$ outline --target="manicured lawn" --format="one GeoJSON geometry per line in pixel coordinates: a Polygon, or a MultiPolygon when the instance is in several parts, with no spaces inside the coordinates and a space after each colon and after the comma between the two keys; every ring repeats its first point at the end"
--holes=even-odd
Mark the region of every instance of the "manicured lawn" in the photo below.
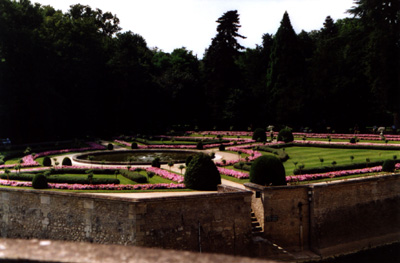
{"type": "Polygon", "coordinates": [[[358,149],[345,149],[329,148],[307,147],[289,147],[284,149],[289,156],[291,158],[283,163],[286,171],[286,175],[292,175],[295,168],[295,162],[297,162],[297,166],[304,164],[305,168],[310,168],[324,166],[331,166],[333,161],[335,161],[337,165],[343,165],[352,163],[350,156],[354,156],[353,163],[365,163],[367,158],[369,158],[371,162],[384,160],[387,159],[393,159],[394,154],[400,159],[400,150],[380,150],[358,149]],[[321,165],[320,158],[324,158],[324,161],[321,165]]]}
{"type": "MultiPolygon", "coordinates": [[[[173,181],[159,176],[155,175],[153,177],[149,179],[149,183],[151,184],[170,183],[177,183],[173,181]]],[[[58,174],[54,175],[50,175],[49,178],[60,178],[71,177],[87,179],[87,174],[62,174],[56,175],[58,174]]],[[[120,184],[124,185],[125,184],[137,184],[137,183],[126,178],[120,175],[119,174],[116,178],[120,180],[120,184]]],[[[93,178],[115,178],[115,174],[94,174],[93,178]]],[[[143,173],[144,175],[147,173],[143,173]]]]}

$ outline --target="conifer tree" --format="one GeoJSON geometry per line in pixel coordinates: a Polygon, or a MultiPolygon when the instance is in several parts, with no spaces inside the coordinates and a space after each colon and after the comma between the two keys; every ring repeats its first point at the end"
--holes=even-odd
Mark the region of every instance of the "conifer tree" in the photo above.
{"type": "Polygon", "coordinates": [[[304,68],[304,58],[299,47],[297,36],[291,24],[288,13],[285,12],[279,28],[275,36],[270,59],[270,64],[267,77],[267,86],[273,109],[276,113],[276,121],[280,123],[294,124],[298,118],[297,114],[303,110],[304,96],[305,96],[303,84],[304,68]]]}

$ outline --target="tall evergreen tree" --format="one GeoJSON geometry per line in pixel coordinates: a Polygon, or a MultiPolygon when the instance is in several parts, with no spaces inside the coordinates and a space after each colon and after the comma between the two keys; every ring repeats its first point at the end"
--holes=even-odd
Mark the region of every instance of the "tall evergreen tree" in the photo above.
{"type": "Polygon", "coordinates": [[[272,48],[270,60],[270,64],[267,76],[267,89],[270,107],[275,113],[275,118],[278,123],[285,124],[296,125],[304,108],[304,85],[303,81],[304,75],[304,58],[299,46],[298,38],[291,24],[288,13],[285,12],[279,28],[274,38],[274,42],[272,48]]]}
{"type": "Polygon", "coordinates": [[[239,15],[237,10],[225,12],[216,22],[218,23],[216,37],[212,39],[212,43],[206,52],[204,60],[204,64],[206,83],[205,91],[209,106],[211,110],[211,116],[214,121],[219,122],[224,122],[232,124],[233,121],[240,118],[236,115],[239,111],[238,99],[240,98],[242,93],[241,86],[240,71],[235,61],[240,52],[244,47],[238,43],[237,38],[246,38],[238,33],[240,27],[239,20],[239,15]],[[228,112],[223,110],[228,106],[228,112]]]}

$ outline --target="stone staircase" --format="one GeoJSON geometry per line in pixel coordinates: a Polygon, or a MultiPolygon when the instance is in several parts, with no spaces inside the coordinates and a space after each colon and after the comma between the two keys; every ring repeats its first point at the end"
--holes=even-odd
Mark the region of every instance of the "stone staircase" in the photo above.
{"type": "Polygon", "coordinates": [[[258,220],[255,215],[253,211],[251,209],[251,217],[252,231],[252,235],[255,236],[261,236],[263,234],[263,230],[258,221],[258,220]]]}

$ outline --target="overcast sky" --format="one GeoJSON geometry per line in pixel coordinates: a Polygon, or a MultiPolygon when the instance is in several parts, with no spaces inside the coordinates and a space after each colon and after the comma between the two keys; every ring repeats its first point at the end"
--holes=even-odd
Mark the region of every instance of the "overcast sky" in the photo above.
{"type": "Polygon", "coordinates": [[[122,31],[131,31],[140,35],[144,38],[150,48],[157,47],[166,52],[171,52],[176,48],[185,47],[202,58],[204,51],[211,43],[211,38],[215,37],[217,24],[215,21],[226,12],[232,10],[238,10],[241,27],[239,33],[247,37],[247,39],[240,41],[243,46],[253,48],[257,44],[261,44],[262,35],[266,33],[275,34],[285,11],[287,11],[296,32],[316,30],[321,28],[326,17],[330,16],[335,20],[350,16],[345,12],[354,5],[352,0],[128,0],[30,0],[34,3],[36,2],[45,5],[50,5],[65,12],[69,9],[69,6],[78,3],[100,9],[104,12],[108,11],[114,14],[119,18],[122,31]]]}

